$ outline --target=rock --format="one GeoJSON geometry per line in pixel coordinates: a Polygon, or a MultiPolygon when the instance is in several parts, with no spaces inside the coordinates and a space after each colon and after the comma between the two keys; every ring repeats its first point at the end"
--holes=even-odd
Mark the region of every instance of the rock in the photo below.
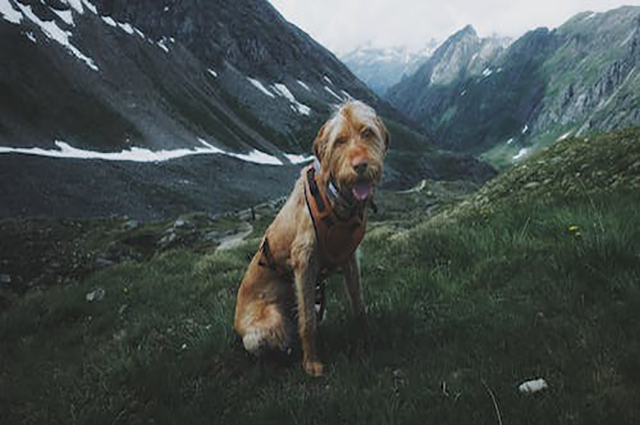
{"type": "Polygon", "coordinates": [[[122,229],[125,230],[133,230],[139,228],[141,225],[139,221],[135,220],[131,219],[133,220],[129,220],[122,225],[122,229]]]}
{"type": "Polygon", "coordinates": [[[100,254],[99,254],[95,262],[96,267],[97,267],[101,268],[110,266],[116,263],[111,259],[109,254],[104,252],[100,254]]]}
{"type": "Polygon", "coordinates": [[[87,301],[92,302],[96,301],[100,301],[104,298],[105,294],[105,290],[101,288],[99,288],[91,292],[87,293],[85,297],[87,301]]]}
{"type": "Polygon", "coordinates": [[[0,274],[0,284],[11,284],[11,282],[12,280],[10,275],[6,274],[0,274]]]}
{"type": "Polygon", "coordinates": [[[528,394],[532,394],[543,390],[549,388],[547,383],[544,379],[540,378],[539,379],[531,380],[524,382],[518,386],[518,390],[522,393],[528,394]]]}
{"type": "Polygon", "coordinates": [[[213,230],[215,231],[211,231],[205,234],[204,239],[205,241],[210,242],[215,242],[219,241],[220,238],[221,240],[222,234],[221,236],[220,232],[213,230]]]}
{"type": "Polygon", "coordinates": [[[193,224],[186,220],[182,219],[179,219],[175,221],[173,227],[176,228],[190,228],[194,227],[193,224]]]}
{"type": "Polygon", "coordinates": [[[541,185],[539,184],[541,183],[534,181],[528,183],[523,187],[526,189],[533,189],[541,185]]]}
{"type": "Polygon", "coordinates": [[[158,243],[158,245],[163,246],[169,245],[177,239],[177,235],[173,232],[170,232],[165,235],[158,243]]]}

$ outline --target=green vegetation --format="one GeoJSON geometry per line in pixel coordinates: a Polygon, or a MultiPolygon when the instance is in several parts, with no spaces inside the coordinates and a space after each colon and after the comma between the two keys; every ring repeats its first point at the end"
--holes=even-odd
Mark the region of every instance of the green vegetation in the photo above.
{"type": "Polygon", "coordinates": [[[474,194],[466,195],[473,187],[466,184],[426,182],[411,193],[382,193],[379,202],[381,210],[363,243],[363,274],[374,340],[372,352],[363,352],[339,278],[332,277],[328,286],[328,318],[320,325],[320,352],[326,367],[326,377],[314,380],[304,374],[294,354],[293,362],[255,361],[246,355],[231,329],[236,289],[268,219],[263,210],[246,244],[229,251],[198,250],[179,244],[139,259],[128,260],[63,283],[15,297],[0,314],[0,415],[5,423],[422,423],[512,423],[636,424],[640,422],[640,170],[640,129],[632,129],[589,140],[570,139],[555,145],[507,171],[474,194]],[[550,388],[535,394],[520,394],[518,384],[534,378],[545,378],[550,388]],[[87,302],[84,295],[100,287],[106,292],[103,301],[87,302]]]}

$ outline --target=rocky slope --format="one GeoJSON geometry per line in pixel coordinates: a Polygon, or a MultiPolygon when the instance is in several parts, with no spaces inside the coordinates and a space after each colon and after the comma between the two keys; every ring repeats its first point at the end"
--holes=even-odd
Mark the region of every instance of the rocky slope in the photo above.
{"type": "Polygon", "coordinates": [[[473,72],[466,72],[464,65],[476,41],[470,31],[463,31],[451,37],[415,75],[391,89],[388,97],[393,104],[431,131],[442,146],[464,152],[485,153],[485,157],[499,165],[508,165],[540,147],[571,135],[583,135],[593,130],[609,130],[640,123],[639,101],[640,77],[636,71],[640,50],[640,7],[625,6],[605,13],[580,13],[555,30],[541,28],[527,33],[503,51],[488,57],[484,64],[473,72]],[[445,58],[444,64],[434,64],[436,58],[445,58]],[[438,78],[438,65],[440,69],[449,70],[438,78]]]}
{"type": "Polygon", "coordinates": [[[284,18],[265,0],[219,1],[168,1],[0,0],[0,168],[2,172],[0,216],[17,214],[54,215],[100,215],[128,214],[147,218],[149,210],[173,212],[187,209],[232,208],[244,192],[248,196],[236,206],[285,193],[290,188],[281,179],[296,173],[272,167],[238,166],[237,159],[265,164],[286,166],[308,155],[315,132],[336,104],[352,96],[374,105],[384,117],[392,133],[394,154],[390,158],[388,183],[399,185],[423,178],[489,178],[492,170],[470,159],[444,154],[430,147],[430,139],[409,128],[414,125],[368,89],[336,57],[284,18]],[[156,191],[173,190],[181,180],[194,181],[202,188],[179,196],[142,202],[152,185],[156,191]],[[69,191],[61,183],[74,180],[75,199],[87,199],[86,205],[63,202],[69,191]],[[275,185],[259,191],[245,189],[262,176],[263,185],[275,185]],[[193,153],[204,154],[169,163],[163,161],[193,153]],[[455,173],[448,172],[445,163],[455,162],[455,173]],[[22,154],[55,157],[58,162],[22,154]],[[190,174],[196,170],[203,174],[198,178],[190,174]],[[122,182],[128,182],[127,190],[120,190],[122,182]]]}
{"type": "Polygon", "coordinates": [[[379,48],[368,46],[361,46],[340,57],[342,61],[350,70],[370,87],[378,95],[383,96],[389,87],[412,75],[430,56],[438,45],[437,40],[431,40],[425,47],[417,51],[413,51],[405,47],[379,48]]]}

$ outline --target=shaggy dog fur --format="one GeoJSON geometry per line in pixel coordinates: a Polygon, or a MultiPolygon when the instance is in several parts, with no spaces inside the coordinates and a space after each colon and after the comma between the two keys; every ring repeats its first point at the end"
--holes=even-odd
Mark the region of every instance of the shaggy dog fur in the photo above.
{"type": "MultiPolygon", "coordinates": [[[[246,350],[257,355],[267,350],[288,350],[295,335],[295,316],[288,313],[297,310],[297,331],[301,340],[303,369],[311,376],[321,376],[324,367],[317,356],[316,345],[317,319],[315,309],[316,284],[320,275],[327,266],[322,257],[314,229],[314,224],[305,200],[305,168],[296,183],[292,193],[267,230],[265,235],[274,261],[279,267],[278,271],[264,265],[264,252],[260,249],[251,261],[238,292],[234,326],[246,350]]],[[[320,189],[326,193],[331,182],[337,190],[339,199],[329,198],[335,212],[356,207],[363,209],[366,221],[366,208],[372,198],[375,185],[382,176],[384,158],[388,149],[389,135],[385,126],[373,109],[359,101],[348,101],[322,126],[313,145],[314,153],[321,166],[316,178],[320,189]]],[[[346,288],[354,311],[367,341],[369,334],[365,305],[362,295],[358,260],[354,251],[347,261],[337,267],[344,274],[346,288]]]]}

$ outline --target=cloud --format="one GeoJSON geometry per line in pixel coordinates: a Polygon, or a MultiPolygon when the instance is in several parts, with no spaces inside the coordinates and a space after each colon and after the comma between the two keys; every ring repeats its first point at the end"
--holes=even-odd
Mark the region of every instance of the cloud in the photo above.
{"type": "Polygon", "coordinates": [[[289,20],[300,27],[325,46],[338,54],[347,52],[360,45],[368,43],[378,47],[403,46],[418,49],[434,38],[442,41],[457,30],[471,23],[482,37],[494,34],[518,37],[528,30],[541,26],[556,27],[577,13],[588,10],[603,11],[623,5],[640,5],[640,0],[537,0],[533,1],[511,0],[450,0],[446,2],[431,0],[271,0],[272,4],[289,20]]]}

